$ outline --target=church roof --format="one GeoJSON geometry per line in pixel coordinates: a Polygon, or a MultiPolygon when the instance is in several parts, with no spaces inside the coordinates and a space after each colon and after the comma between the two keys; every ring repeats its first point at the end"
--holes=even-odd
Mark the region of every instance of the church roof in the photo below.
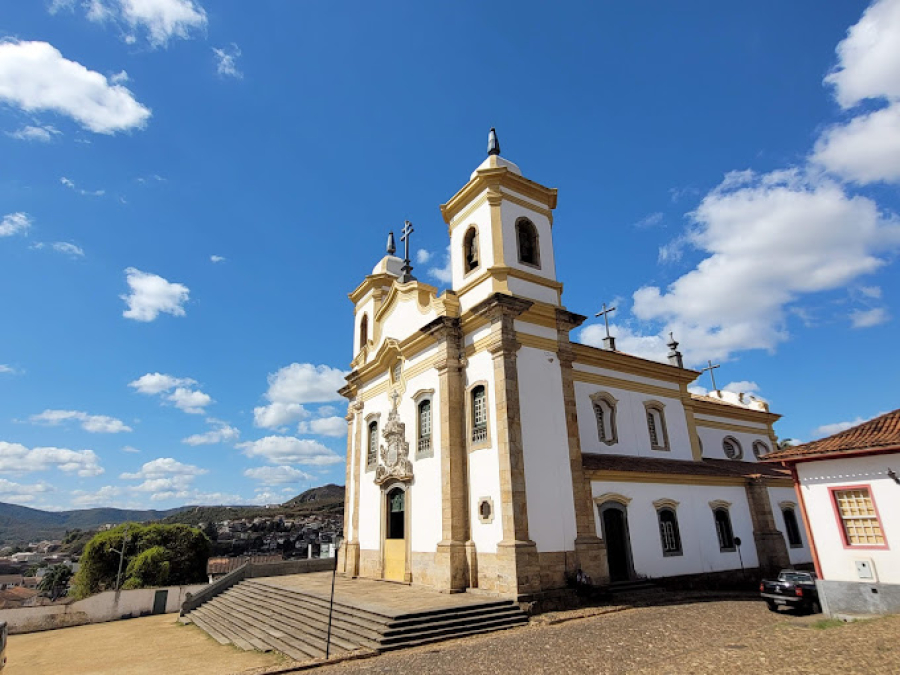
{"type": "Polygon", "coordinates": [[[765,461],[795,461],[810,457],[846,454],[856,454],[867,451],[892,450],[900,451],[900,409],[898,409],[831,436],[802,445],[792,446],[771,452],[765,456],[765,461]]]}
{"type": "Polygon", "coordinates": [[[654,473],[693,476],[736,478],[749,478],[761,476],[769,478],[791,478],[788,471],[776,466],[758,463],[722,459],[682,460],[621,455],[583,453],[582,458],[583,467],[588,470],[615,471],[642,473],[654,473]]]}

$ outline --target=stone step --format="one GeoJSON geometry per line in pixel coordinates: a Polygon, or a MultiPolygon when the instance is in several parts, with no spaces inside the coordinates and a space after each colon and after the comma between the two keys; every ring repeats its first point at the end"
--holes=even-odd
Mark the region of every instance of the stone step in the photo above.
{"type": "Polygon", "coordinates": [[[195,610],[199,619],[213,628],[218,633],[227,639],[232,644],[245,651],[252,651],[256,649],[250,642],[244,639],[239,630],[237,630],[226,621],[223,621],[213,609],[211,612],[209,607],[195,610]]]}
{"type": "Polygon", "coordinates": [[[216,641],[220,644],[225,645],[231,644],[230,640],[221,634],[214,628],[200,617],[195,617],[192,623],[205,632],[216,641]]]}
{"type": "Polygon", "coordinates": [[[382,646],[382,651],[388,651],[425,645],[434,643],[450,639],[454,639],[514,628],[520,625],[527,625],[527,618],[520,623],[506,624],[500,624],[492,626],[486,626],[479,624],[478,627],[468,630],[458,631],[448,635],[436,635],[382,646]]]}
{"type": "MultiPolygon", "coordinates": [[[[310,646],[314,650],[324,654],[327,635],[327,625],[321,628],[295,621],[289,616],[281,614],[260,603],[248,603],[235,596],[228,598],[223,594],[220,601],[221,607],[246,615],[251,615],[260,623],[266,625],[269,629],[279,631],[282,635],[295,636],[302,636],[302,641],[310,646]]],[[[361,646],[337,635],[332,631],[331,641],[332,651],[351,651],[361,646]]]]}
{"type": "Polygon", "coordinates": [[[211,616],[221,625],[225,626],[249,644],[253,650],[265,652],[272,651],[272,648],[261,636],[256,634],[247,624],[243,617],[239,615],[235,616],[226,611],[220,606],[206,608],[206,613],[211,616]]]}
{"type": "Polygon", "coordinates": [[[382,646],[390,644],[433,634],[451,634],[457,631],[469,629],[474,626],[485,626],[505,623],[519,625],[528,621],[527,617],[519,608],[499,611],[472,616],[451,617],[405,626],[401,629],[393,629],[386,631],[381,640],[382,646]]]}
{"type": "Polygon", "coordinates": [[[499,613],[510,613],[525,616],[519,607],[513,603],[509,602],[504,604],[497,605],[477,606],[443,610],[439,613],[433,613],[415,618],[407,618],[406,615],[391,622],[388,632],[399,631],[407,627],[415,627],[433,623],[440,623],[448,621],[457,621],[464,620],[473,621],[483,617],[492,616],[499,613]]]}
{"type": "MultiPolygon", "coordinates": [[[[253,580],[247,580],[238,585],[262,590],[268,594],[275,593],[282,597],[299,597],[310,604],[327,610],[330,603],[330,598],[320,596],[295,589],[287,589],[273,586],[253,580]]],[[[374,624],[383,624],[392,621],[393,617],[381,614],[351,605],[342,603],[338,597],[334,602],[334,611],[344,613],[360,619],[363,619],[374,624]]]]}
{"type": "Polygon", "coordinates": [[[476,623],[468,622],[448,622],[444,625],[440,624],[423,624],[419,630],[411,630],[401,634],[385,637],[381,643],[381,649],[388,649],[397,646],[409,646],[453,638],[463,633],[478,632],[484,632],[528,624],[528,618],[523,614],[518,616],[511,614],[482,618],[476,623]]]}
{"type": "MultiPolygon", "coordinates": [[[[261,651],[278,651],[297,661],[304,661],[324,656],[324,650],[308,643],[299,637],[284,632],[275,627],[268,626],[262,621],[254,617],[243,615],[231,619],[232,632],[240,634],[242,638],[254,645],[261,651]]],[[[217,609],[219,619],[231,609],[223,606],[217,609]]]]}
{"type": "MultiPolygon", "coordinates": [[[[280,617],[286,623],[293,625],[302,630],[308,630],[321,635],[323,642],[327,634],[327,613],[312,611],[298,602],[284,601],[276,597],[268,597],[251,590],[234,588],[233,597],[239,597],[280,617]]],[[[332,643],[348,642],[347,650],[362,647],[376,650],[382,633],[376,630],[345,622],[336,613],[332,623],[332,643]]]]}

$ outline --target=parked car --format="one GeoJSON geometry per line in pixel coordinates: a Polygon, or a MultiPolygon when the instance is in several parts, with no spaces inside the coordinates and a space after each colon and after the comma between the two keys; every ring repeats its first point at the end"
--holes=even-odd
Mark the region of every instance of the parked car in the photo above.
{"type": "Polygon", "coordinates": [[[760,585],[760,593],[770,611],[778,611],[780,607],[787,607],[810,613],[817,613],[821,612],[814,573],[789,569],[785,569],[780,572],[776,580],[763,580],[760,585]]]}
{"type": "Polygon", "coordinates": [[[0,671],[6,666],[6,650],[8,634],[8,629],[7,622],[0,622],[0,671]]]}

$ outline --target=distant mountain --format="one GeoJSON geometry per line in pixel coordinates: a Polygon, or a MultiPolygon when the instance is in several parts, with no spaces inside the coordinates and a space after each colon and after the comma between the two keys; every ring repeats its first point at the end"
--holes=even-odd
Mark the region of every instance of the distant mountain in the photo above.
{"type": "Polygon", "coordinates": [[[68,511],[50,512],[17,505],[0,502],[0,544],[17,544],[46,539],[62,539],[67,530],[80,529],[84,530],[95,529],[106,524],[116,524],[128,521],[142,522],[161,519],[190,507],[182,507],[166,510],[131,510],[111,508],[98,508],[68,511]]]}
{"type": "Polygon", "coordinates": [[[323,486],[309,489],[288,501],[283,504],[284,507],[291,507],[321,505],[338,503],[343,503],[345,494],[345,487],[333,484],[323,486]]]}

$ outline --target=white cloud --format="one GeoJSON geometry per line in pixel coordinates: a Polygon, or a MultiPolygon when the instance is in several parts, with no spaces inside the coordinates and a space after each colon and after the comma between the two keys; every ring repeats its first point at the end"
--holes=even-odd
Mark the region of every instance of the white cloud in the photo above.
{"type": "Polygon", "coordinates": [[[221,443],[237,440],[240,434],[239,430],[229,425],[224,421],[213,418],[208,418],[207,423],[211,424],[213,428],[202,434],[195,434],[183,439],[183,443],[194,446],[221,443]]]}
{"type": "Polygon", "coordinates": [[[121,448],[122,452],[133,454],[137,454],[140,453],[140,450],[132,446],[126,445],[121,448]]]}
{"type": "Polygon", "coordinates": [[[74,257],[83,257],[84,253],[83,249],[73,243],[65,242],[53,242],[51,246],[54,251],[74,257]]]}
{"type": "MultiPolygon", "coordinates": [[[[757,383],[747,380],[731,382],[720,388],[723,391],[738,394],[743,393],[749,395],[749,398],[761,401],[768,400],[759,395],[759,387],[757,383]]],[[[711,392],[706,388],[696,384],[688,387],[688,391],[692,394],[701,395],[707,395],[711,392]]],[[[708,382],[708,374],[704,376],[708,382]]]]}
{"type": "Polygon", "coordinates": [[[99,197],[105,195],[105,190],[101,189],[91,191],[80,188],[77,187],[74,181],[66,177],[61,177],[60,180],[61,184],[75,191],[84,196],[90,196],[99,197]]]}
{"type": "Polygon", "coordinates": [[[176,316],[185,316],[185,311],[182,305],[189,299],[189,288],[183,284],[170,282],[158,275],[143,272],[132,267],[125,269],[127,283],[131,290],[130,294],[120,296],[128,305],[128,309],[123,312],[124,317],[144,322],[154,321],[160,313],[167,313],[176,316]]]}
{"type": "Polygon", "coordinates": [[[837,47],[838,63],[825,79],[826,83],[833,85],[836,99],[842,107],[849,108],[866,99],[879,98],[900,99],[900,4],[900,0],[878,0],[868,7],[859,21],[848,30],[848,35],[837,47]]]}
{"type": "Polygon", "coordinates": [[[26,485],[13,482],[6,479],[0,478],[0,501],[14,503],[30,503],[35,501],[37,494],[52,492],[53,490],[52,486],[46,483],[28,484],[26,485]]]}
{"type": "MultiPolygon", "coordinates": [[[[643,335],[634,331],[630,327],[610,324],[610,335],[615,338],[617,350],[630,355],[661,362],[667,361],[668,348],[666,342],[661,335],[643,335]]],[[[599,348],[603,348],[603,340],[606,335],[605,325],[599,323],[586,326],[579,333],[578,342],[599,348]]]]}
{"type": "Polygon", "coordinates": [[[90,415],[81,411],[48,409],[39,414],[33,415],[28,420],[33,423],[56,426],[64,422],[74,420],[79,421],[83,429],[91,433],[113,433],[130,432],[134,430],[117,418],[101,415],[90,415]]]}
{"type": "Polygon", "coordinates": [[[811,177],[794,170],[760,174],[747,171],[728,174],[720,186],[709,193],[692,215],[696,227],[687,236],[692,245],[709,254],[697,267],[670,284],[664,292],[659,287],[643,287],[634,293],[634,313],[640,320],[666,323],[662,335],[673,329],[684,347],[688,363],[727,358],[733,351],[749,349],[772,349],[788,337],[784,324],[787,305],[809,294],[839,288],[880,268],[887,262],[880,255],[900,246],[900,224],[895,216],[882,213],[871,199],[848,195],[840,185],[821,177],[811,177]]]}
{"type": "Polygon", "coordinates": [[[655,212],[648,215],[634,223],[634,227],[640,229],[648,229],[662,224],[664,216],[662,212],[655,212]]]}
{"type": "Polygon", "coordinates": [[[119,487],[107,485],[102,487],[96,491],[92,492],[80,490],[76,490],[72,491],[72,504],[81,507],[108,507],[112,505],[117,497],[121,495],[122,491],[119,487]]]}
{"type": "Polygon", "coordinates": [[[255,441],[242,443],[238,445],[247,457],[260,457],[274,464],[294,464],[322,466],[341,463],[343,459],[318,441],[285,436],[268,436],[255,441]]]}
{"type": "Polygon", "coordinates": [[[12,374],[16,373],[16,370],[12,367],[6,364],[0,364],[0,374],[12,374]]]}
{"type": "Polygon", "coordinates": [[[167,396],[167,400],[171,401],[175,406],[185,412],[195,414],[200,414],[204,413],[204,408],[213,402],[210,396],[203,392],[182,387],[177,387],[172,393],[167,396]]]}
{"type": "Polygon", "coordinates": [[[123,70],[110,76],[110,81],[114,84],[122,84],[129,81],[130,78],[125,70],[123,70]]]}
{"type": "Polygon", "coordinates": [[[210,396],[196,388],[197,382],[190,378],[180,378],[156,372],[158,373],[148,373],[129,383],[129,386],[146,395],[158,395],[185,412],[195,414],[202,414],[205,407],[214,402],[210,396]]]}
{"type": "Polygon", "coordinates": [[[346,435],[347,431],[347,422],[343,417],[333,416],[300,422],[298,426],[298,433],[321,435],[335,437],[341,437],[346,435]]]}
{"type": "Polygon", "coordinates": [[[150,110],[136,101],[131,91],[119,84],[113,84],[102,74],[89,70],[79,63],[65,59],[57,49],[45,42],[28,42],[11,41],[0,44],[0,99],[27,112],[47,111],[69,116],[85,128],[96,133],[111,134],[144,126],[151,115],[150,110]]]}
{"type": "Polygon", "coordinates": [[[423,265],[429,262],[429,260],[433,257],[432,253],[425,249],[418,249],[416,253],[416,264],[423,265]]]}
{"type": "Polygon", "coordinates": [[[158,458],[142,465],[141,469],[134,473],[121,473],[120,478],[124,480],[138,480],[142,482],[137,485],[129,487],[130,490],[152,493],[151,500],[159,501],[177,497],[186,498],[188,491],[196,477],[208,473],[207,470],[196,466],[182,463],[172,458],[158,458]]]}
{"type": "Polygon", "coordinates": [[[131,44],[136,41],[135,31],[146,32],[148,41],[155,47],[165,46],[171,38],[189,39],[194,31],[204,29],[207,24],[207,17],[203,7],[191,0],[89,0],[85,3],[88,19],[97,22],[111,21],[128,28],[131,32],[124,35],[125,42],[131,44]]]}
{"type": "Polygon", "coordinates": [[[427,272],[431,277],[443,283],[447,283],[448,284],[452,282],[451,257],[450,246],[448,246],[442,259],[441,265],[429,268],[427,272]]]}
{"type": "MultiPolygon", "coordinates": [[[[856,117],[846,124],[832,126],[825,131],[816,143],[812,159],[832,172],[845,178],[860,183],[867,183],[879,181],[900,182],[900,102],[886,108],[856,117]]],[[[896,37],[900,43],[900,31],[896,37]]]]}
{"type": "Polygon", "coordinates": [[[11,236],[17,234],[24,234],[31,227],[32,223],[31,217],[27,213],[21,212],[16,212],[5,215],[0,222],[0,237],[11,236]]]}
{"type": "Polygon", "coordinates": [[[8,136],[19,140],[43,142],[46,143],[51,141],[54,135],[58,135],[62,133],[51,125],[45,125],[37,126],[27,125],[13,132],[7,132],[8,136]]]}
{"type": "Polygon", "coordinates": [[[37,447],[30,449],[20,444],[0,441],[0,472],[12,474],[21,474],[47,470],[55,468],[66,473],[74,473],[82,477],[89,477],[101,474],[105,471],[99,464],[99,457],[91,450],[83,450],[77,451],[65,448],[49,447],[37,447]]]}
{"type": "Polygon", "coordinates": [[[850,315],[851,323],[853,328],[866,328],[876,326],[887,322],[890,318],[888,311],[883,307],[878,307],[865,310],[853,310],[850,315]]]}
{"type": "Polygon", "coordinates": [[[218,75],[225,77],[232,77],[240,79],[244,76],[237,68],[236,61],[241,55],[241,51],[236,44],[232,43],[229,49],[211,48],[216,58],[218,75]]]}
{"type": "Polygon", "coordinates": [[[313,480],[313,476],[298,469],[284,465],[279,466],[267,466],[248,469],[243,472],[243,475],[247,477],[269,486],[275,485],[292,484],[313,480]]]}
{"type": "Polygon", "coordinates": [[[868,421],[873,418],[866,418],[858,417],[851,421],[833,423],[820,426],[813,431],[813,435],[817,437],[827,437],[847,430],[858,425],[868,421]]]}
{"type": "Polygon", "coordinates": [[[211,255],[210,258],[211,262],[216,263],[226,262],[227,258],[217,255],[211,255]]]}
{"type": "Polygon", "coordinates": [[[254,408],[255,425],[264,428],[275,428],[307,418],[309,414],[302,404],[341,400],[341,396],[336,391],[345,384],[345,372],[325,365],[315,365],[307,363],[293,363],[268,376],[269,387],[265,396],[271,403],[267,405],[254,408]]]}

